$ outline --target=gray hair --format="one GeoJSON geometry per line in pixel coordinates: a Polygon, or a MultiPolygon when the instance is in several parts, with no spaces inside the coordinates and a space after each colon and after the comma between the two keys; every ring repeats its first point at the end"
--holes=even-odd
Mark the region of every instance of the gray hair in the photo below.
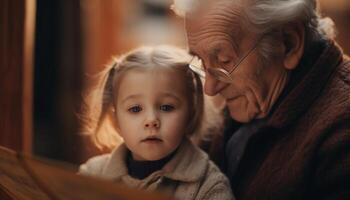
{"type": "MultiPolygon", "coordinates": [[[[243,6],[244,19],[251,25],[252,30],[258,33],[267,33],[265,38],[260,43],[258,48],[260,53],[264,60],[271,57],[275,54],[275,49],[274,44],[276,44],[273,30],[290,22],[299,21],[304,23],[306,32],[306,48],[313,42],[317,40],[329,38],[333,39],[335,36],[334,22],[329,18],[322,18],[319,11],[316,0],[231,0],[232,2],[243,6]]],[[[174,0],[172,8],[178,15],[183,16],[188,12],[190,12],[198,8],[202,4],[206,2],[201,0],[174,0]]]]}
{"type": "Polygon", "coordinates": [[[203,115],[203,97],[202,84],[199,76],[193,72],[188,67],[188,63],[191,57],[185,50],[172,46],[160,45],[155,47],[147,46],[139,47],[129,52],[114,59],[97,77],[98,82],[95,88],[87,92],[83,102],[81,119],[82,123],[82,130],[84,134],[91,136],[92,141],[97,147],[111,149],[118,143],[117,131],[115,122],[111,119],[115,108],[114,101],[118,96],[118,86],[122,78],[128,70],[137,69],[145,69],[166,68],[173,69],[183,74],[186,79],[186,86],[189,97],[190,119],[188,123],[187,135],[191,135],[201,128],[203,115]],[[109,123],[112,127],[107,125],[109,123]]]}

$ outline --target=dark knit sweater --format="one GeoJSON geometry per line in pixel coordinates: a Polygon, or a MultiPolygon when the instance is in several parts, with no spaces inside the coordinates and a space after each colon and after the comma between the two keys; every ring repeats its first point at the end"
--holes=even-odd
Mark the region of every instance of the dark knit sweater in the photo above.
{"type": "MultiPolygon", "coordinates": [[[[291,199],[295,200],[306,199],[350,199],[350,66],[349,59],[344,57],[339,47],[333,41],[327,41],[319,48],[314,50],[302,60],[293,75],[291,81],[270,115],[263,124],[254,129],[248,129],[254,131],[246,144],[238,165],[233,174],[228,173],[234,194],[238,200],[291,199]]],[[[237,124],[233,122],[225,132],[226,142],[238,132],[237,124]]],[[[226,160],[225,165],[234,159],[234,152],[226,151],[226,160]]],[[[225,150],[232,148],[228,142],[225,150]]],[[[227,173],[231,169],[226,169],[227,173]]]]}
{"type": "Polygon", "coordinates": [[[165,164],[172,159],[176,152],[176,150],[164,158],[154,161],[142,161],[134,160],[129,150],[127,157],[127,166],[130,177],[131,176],[138,179],[143,179],[147,177],[152,174],[152,173],[161,169],[162,169],[165,164]]]}

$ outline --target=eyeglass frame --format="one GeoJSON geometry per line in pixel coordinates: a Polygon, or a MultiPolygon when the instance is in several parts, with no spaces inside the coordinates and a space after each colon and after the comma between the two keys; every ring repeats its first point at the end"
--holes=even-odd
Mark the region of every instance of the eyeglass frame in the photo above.
{"type": "Polygon", "coordinates": [[[237,69],[242,62],[250,55],[252,51],[254,51],[263,37],[262,35],[254,44],[252,48],[242,57],[241,57],[235,65],[228,71],[224,68],[222,67],[208,68],[204,69],[196,66],[197,65],[190,64],[192,63],[194,58],[197,57],[201,62],[203,66],[203,61],[198,56],[194,55],[192,57],[188,65],[191,70],[199,75],[200,77],[205,78],[206,76],[206,71],[211,74],[214,78],[218,80],[226,83],[230,83],[233,81],[231,77],[231,73],[236,69],[237,69]],[[221,75],[224,75],[220,78],[218,74],[218,73],[221,73],[221,75]]]}

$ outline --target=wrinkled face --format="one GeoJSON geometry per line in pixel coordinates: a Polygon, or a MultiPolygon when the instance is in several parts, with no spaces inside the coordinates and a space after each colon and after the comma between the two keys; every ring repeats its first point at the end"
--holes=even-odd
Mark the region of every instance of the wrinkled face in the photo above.
{"type": "MultiPolygon", "coordinates": [[[[253,119],[266,117],[277,98],[280,94],[286,83],[288,78],[288,73],[282,66],[282,59],[275,59],[264,66],[259,60],[259,55],[255,49],[245,58],[231,74],[232,83],[224,83],[216,79],[210,74],[206,72],[204,91],[207,95],[213,96],[219,94],[225,99],[232,118],[240,122],[248,122],[253,119]]],[[[201,14],[198,18],[186,19],[186,28],[189,48],[191,53],[201,58],[205,70],[209,68],[222,68],[229,71],[236,65],[239,59],[252,49],[261,36],[240,29],[240,21],[242,18],[239,9],[226,3],[218,3],[212,5],[211,9],[201,14]]]]}
{"type": "Polygon", "coordinates": [[[151,69],[132,69],[128,71],[121,77],[115,102],[116,108],[116,118],[120,135],[122,136],[127,146],[132,153],[134,159],[139,160],[149,160],[149,161],[162,159],[174,151],[179,145],[184,137],[186,128],[189,118],[188,107],[189,107],[184,75],[181,72],[170,69],[156,67],[151,69]]]}

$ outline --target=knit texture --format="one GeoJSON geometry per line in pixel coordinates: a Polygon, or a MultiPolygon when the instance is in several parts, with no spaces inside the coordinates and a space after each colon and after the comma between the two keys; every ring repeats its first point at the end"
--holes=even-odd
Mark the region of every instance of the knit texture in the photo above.
{"type": "Polygon", "coordinates": [[[128,174],[126,163],[127,149],[124,143],[116,148],[112,153],[94,157],[90,159],[84,164],[80,166],[79,174],[95,176],[123,183],[129,186],[129,187],[153,191],[161,192],[175,199],[188,200],[192,199],[201,200],[216,200],[229,200],[234,199],[230,187],[228,180],[202,150],[195,146],[187,139],[185,139],[180,146],[173,158],[160,170],[153,173],[144,179],[140,180],[132,177],[128,174]]]}
{"type": "MultiPolygon", "coordinates": [[[[258,129],[249,140],[236,173],[229,177],[237,199],[247,200],[260,199],[258,200],[318,199],[331,200],[350,199],[350,68],[349,59],[344,56],[340,48],[333,41],[327,41],[320,53],[316,55],[317,59],[311,61],[306,59],[298,66],[299,71],[294,80],[295,85],[290,89],[284,98],[280,101],[265,125],[258,129]]],[[[226,155],[229,160],[230,155],[226,155]]]]}

